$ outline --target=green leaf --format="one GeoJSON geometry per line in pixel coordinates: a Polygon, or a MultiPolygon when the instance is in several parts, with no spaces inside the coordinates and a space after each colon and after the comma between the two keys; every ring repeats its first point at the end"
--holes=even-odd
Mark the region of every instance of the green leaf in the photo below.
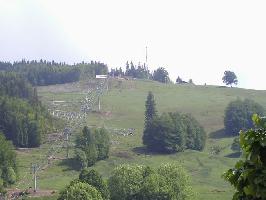
{"type": "Polygon", "coordinates": [[[243,189],[245,194],[248,195],[252,195],[253,196],[257,193],[255,192],[253,187],[249,185],[249,186],[244,187],[244,189],[243,189]]]}

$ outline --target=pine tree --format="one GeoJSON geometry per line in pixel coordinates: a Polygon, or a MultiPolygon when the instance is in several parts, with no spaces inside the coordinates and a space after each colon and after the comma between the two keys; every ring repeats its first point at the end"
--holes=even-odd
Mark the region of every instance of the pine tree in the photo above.
{"type": "Polygon", "coordinates": [[[152,127],[150,127],[154,119],[157,115],[157,113],[155,101],[154,96],[151,91],[149,91],[145,105],[146,109],[145,114],[145,122],[143,136],[143,144],[147,145],[149,140],[150,140],[151,136],[150,134],[152,134],[150,128],[152,127]]]}
{"type": "MultiPolygon", "coordinates": [[[[91,131],[87,126],[85,126],[82,131],[82,136],[78,138],[77,139],[77,144],[78,148],[85,152],[87,162],[87,166],[91,166],[94,165],[97,160],[98,156],[98,153],[96,147],[96,143],[94,135],[91,131]]],[[[79,157],[79,155],[76,156],[79,157]]]]}
{"type": "Polygon", "coordinates": [[[148,94],[145,106],[146,107],[145,116],[145,127],[153,120],[156,115],[157,117],[157,113],[156,106],[154,96],[151,91],[148,94]]]}

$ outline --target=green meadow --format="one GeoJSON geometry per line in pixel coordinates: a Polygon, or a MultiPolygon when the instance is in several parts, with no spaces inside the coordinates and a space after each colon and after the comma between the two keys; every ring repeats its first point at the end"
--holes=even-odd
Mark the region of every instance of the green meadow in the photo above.
{"type": "MultiPolygon", "coordinates": [[[[226,136],[223,130],[223,124],[224,110],[229,102],[238,98],[250,98],[264,106],[266,109],[266,91],[261,91],[214,86],[179,85],[169,84],[163,84],[151,81],[133,80],[109,80],[109,90],[104,92],[101,98],[101,112],[91,112],[86,119],[86,124],[91,127],[101,127],[103,126],[109,130],[112,142],[110,156],[107,160],[101,161],[94,166],[106,179],[110,174],[113,168],[123,163],[136,164],[145,164],[156,168],[162,163],[173,162],[177,162],[182,164],[190,175],[192,184],[199,200],[227,200],[231,199],[233,191],[232,187],[224,181],[221,177],[224,171],[233,166],[236,161],[240,158],[230,148],[234,138],[226,136]],[[168,155],[152,154],[146,151],[142,144],[142,135],[144,124],[145,101],[147,96],[148,91],[152,91],[155,97],[158,113],[179,111],[185,113],[191,113],[200,123],[204,128],[207,133],[208,137],[205,149],[201,152],[188,150],[184,152],[168,155]],[[116,131],[129,128],[135,128],[134,134],[123,136],[116,131]],[[211,147],[218,146],[223,150],[217,155],[211,154],[211,147]]],[[[70,147],[70,158],[66,159],[66,149],[58,144],[45,143],[40,148],[27,150],[18,152],[20,175],[21,179],[16,186],[23,189],[32,186],[32,174],[29,173],[31,163],[45,162],[45,157],[52,145],[56,148],[55,159],[46,167],[38,171],[38,188],[45,190],[55,190],[55,196],[41,199],[55,199],[59,191],[72,180],[78,177],[79,171],[74,159],[74,147],[70,147]]],[[[53,100],[66,102],[59,106],[61,110],[76,111],[80,110],[81,100],[86,97],[86,92],[90,85],[85,81],[77,83],[38,87],[38,93],[44,105],[50,106],[53,100]]],[[[82,130],[76,127],[74,133],[70,136],[73,144],[76,134],[82,130]]],[[[58,142],[63,144],[63,140],[58,142]]]]}

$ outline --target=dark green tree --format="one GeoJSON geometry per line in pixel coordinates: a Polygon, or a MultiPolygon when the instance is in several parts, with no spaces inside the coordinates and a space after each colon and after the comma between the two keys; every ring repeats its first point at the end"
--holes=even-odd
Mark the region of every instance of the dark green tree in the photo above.
{"type": "Polygon", "coordinates": [[[93,166],[96,162],[97,160],[101,160],[105,159],[109,157],[110,139],[107,130],[103,128],[99,129],[90,129],[86,126],[82,129],[82,134],[77,137],[76,141],[77,145],[76,152],[76,157],[82,168],[88,167],[89,166],[93,166]]]}
{"type": "Polygon", "coordinates": [[[22,147],[38,147],[41,143],[41,135],[49,131],[52,125],[51,125],[49,117],[51,117],[47,113],[43,112],[40,107],[35,107],[31,106],[28,102],[22,99],[12,98],[5,96],[0,97],[0,128],[6,137],[7,139],[11,140],[15,146],[22,147]]]}
{"type": "Polygon", "coordinates": [[[94,131],[95,137],[95,142],[98,154],[97,160],[103,160],[109,157],[110,141],[110,139],[109,134],[107,130],[103,128],[99,128],[101,129],[97,129],[94,131]]]}
{"type": "MultiPolygon", "coordinates": [[[[87,162],[87,166],[91,166],[95,164],[97,160],[98,156],[97,152],[96,145],[95,137],[91,130],[86,126],[85,126],[82,131],[82,135],[78,137],[76,142],[77,144],[77,148],[84,152],[86,156],[85,157],[85,158],[87,162]]],[[[79,152],[80,154],[77,155],[79,161],[81,156],[80,156],[81,152],[79,152]]]]}
{"type": "Polygon", "coordinates": [[[156,105],[153,93],[150,91],[149,91],[146,101],[145,106],[146,110],[145,111],[145,125],[148,125],[157,115],[156,105]]]}
{"type": "Polygon", "coordinates": [[[206,133],[203,128],[199,123],[192,115],[188,114],[183,114],[182,117],[182,121],[185,127],[186,143],[186,148],[188,149],[199,150],[203,150],[204,146],[205,148],[206,138],[207,138],[206,133]]]}
{"type": "Polygon", "coordinates": [[[4,135],[0,132],[0,191],[4,188],[2,187],[8,186],[12,184],[14,184],[17,179],[18,170],[17,169],[17,164],[16,155],[12,148],[14,148],[11,142],[7,141],[4,135]]]}
{"type": "Polygon", "coordinates": [[[243,101],[239,99],[236,100],[231,102],[230,102],[227,107],[225,111],[224,125],[226,134],[231,135],[229,136],[234,136],[238,135],[240,130],[246,130],[253,127],[252,116],[254,114],[263,115],[265,111],[264,112],[264,108],[261,105],[257,103],[252,100],[246,99],[243,101]]]}
{"type": "Polygon", "coordinates": [[[170,80],[168,72],[165,68],[162,67],[158,68],[158,69],[154,71],[153,76],[153,80],[163,83],[168,83],[170,80]]]}
{"type": "Polygon", "coordinates": [[[225,83],[226,85],[230,85],[232,88],[232,84],[233,84],[237,85],[238,83],[237,77],[234,72],[230,71],[226,71],[225,70],[224,75],[222,79],[224,84],[225,83]]]}
{"type": "Polygon", "coordinates": [[[110,196],[107,184],[103,179],[101,175],[95,170],[94,169],[90,170],[86,169],[83,169],[80,174],[79,176],[79,180],[82,182],[84,182],[94,187],[100,192],[102,197],[106,200],[110,198],[110,196]]]}
{"type": "Polygon", "coordinates": [[[178,78],[176,80],[176,84],[182,84],[183,82],[183,81],[178,75],[178,78]]]}
{"type": "Polygon", "coordinates": [[[239,161],[235,164],[234,168],[228,170],[223,176],[228,182],[232,184],[236,191],[233,196],[233,200],[266,200],[266,137],[266,119],[262,118],[257,115],[253,115],[253,120],[256,126],[255,129],[250,129],[246,131],[240,131],[240,145],[245,159],[239,161]]]}
{"type": "Polygon", "coordinates": [[[152,133],[150,129],[151,128],[150,126],[152,123],[155,117],[157,117],[157,114],[156,105],[153,93],[150,90],[149,92],[146,101],[145,106],[146,110],[145,111],[145,120],[143,136],[143,144],[147,145],[149,142],[152,136],[152,133]]]}
{"type": "Polygon", "coordinates": [[[44,60],[36,61],[27,61],[24,60],[12,63],[0,62],[0,71],[15,72],[21,75],[29,81],[33,85],[44,85],[59,84],[78,81],[87,77],[94,78],[96,74],[107,74],[108,70],[107,65],[99,62],[95,62],[87,63],[83,62],[72,65],[69,65],[65,63],[59,63],[52,61],[52,62],[44,60]]]}
{"type": "Polygon", "coordinates": [[[144,144],[145,144],[150,151],[158,152],[171,153],[175,152],[182,151],[185,149],[185,127],[183,123],[182,122],[181,117],[182,116],[177,113],[165,113],[160,116],[161,117],[156,117],[152,122],[147,128],[144,133],[148,136],[144,144]]]}

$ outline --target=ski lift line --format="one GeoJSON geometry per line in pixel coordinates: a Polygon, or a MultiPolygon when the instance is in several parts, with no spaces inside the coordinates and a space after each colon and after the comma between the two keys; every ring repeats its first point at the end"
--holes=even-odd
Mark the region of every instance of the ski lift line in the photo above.
{"type": "MultiPolygon", "coordinates": [[[[86,124],[86,122],[84,121],[80,123],[79,124],[77,120],[73,120],[73,118],[86,120],[87,115],[86,113],[91,110],[97,99],[104,93],[106,82],[107,82],[105,78],[100,78],[99,80],[105,79],[103,80],[105,81],[99,83],[96,87],[96,91],[90,90],[86,93],[86,99],[82,101],[81,102],[81,113],[73,112],[69,112],[58,109],[50,108],[47,110],[54,116],[66,118],[71,119],[69,123],[73,123],[72,127],[79,127],[84,124],[86,124]],[[83,111],[82,108],[86,107],[83,111]]],[[[55,140],[50,148],[46,148],[48,149],[45,155],[46,155],[38,164],[36,171],[36,172],[41,170],[39,169],[47,169],[44,167],[49,166],[49,159],[54,157],[59,151],[65,143],[65,139],[63,141],[61,137],[55,140]],[[62,142],[58,144],[59,139],[62,142]]],[[[21,180],[21,181],[18,185],[19,187],[22,183],[26,182],[25,178],[31,173],[27,172],[21,180]]],[[[67,103],[64,101],[53,101],[53,105],[55,105],[55,103],[67,103]]],[[[31,182],[28,182],[28,187],[30,183],[31,182]]]]}

